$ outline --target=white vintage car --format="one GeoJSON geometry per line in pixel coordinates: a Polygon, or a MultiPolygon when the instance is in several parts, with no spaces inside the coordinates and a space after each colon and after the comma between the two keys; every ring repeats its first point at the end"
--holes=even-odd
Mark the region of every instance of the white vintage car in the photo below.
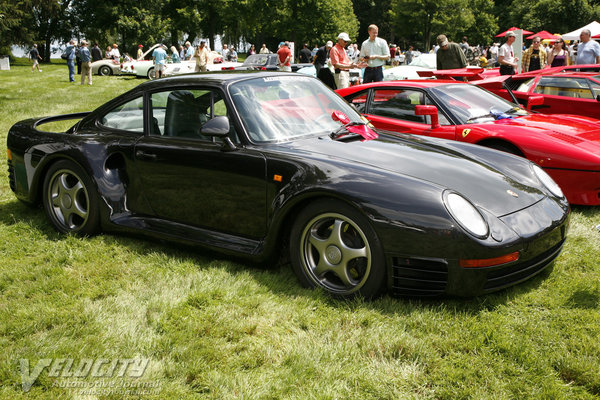
{"type": "MultiPolygon", "coordinates": [[[[155,79],[154,65],[152,60],[132,63],[130,65],[124,64],[121,72],[124,73],[136,75],[138,77],[145,77],[149,79],[155,79]]],[[[196,63],[195,57],[189,60],[176,63],[168,62],[163,73],[163,76],[169,76],[189,73],[193,73],[195,71],[196,63]]],[[[222,62],[222,56],[214,50],[210,54],[210,59],[206,69],[209,71],[218,71],[232,69],[243,64],[236,62],[222,62]]]]}

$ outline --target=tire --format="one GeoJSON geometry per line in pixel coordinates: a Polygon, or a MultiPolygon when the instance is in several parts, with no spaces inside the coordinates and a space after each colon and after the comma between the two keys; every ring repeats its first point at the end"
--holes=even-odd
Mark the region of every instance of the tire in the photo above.
{"type": "Polygon", "coordinates": [[[102,76],[109,76],[113,74],[112,71],[112,69],[108,66],[104,65],[100,67],[98,71],[98,74],[102,76]]]}
{"type": "Polygon", "coordinates": [[[86,173],[79,165],[67,160],[61,160],[52,165],[46,174],[43,185],[43,204],[46,213],[51,222],[58,231],[64,233],[74,233],[80,235],[92,235],[98,230],[99,222],[98,198],[95,187],[86,173]]]}
{"type": "Polygon", "coordinates": [[[290,255],[292,266],[300,282],[306,287],[321,288],[335,297],[351,298],[357,295],[370,298],[378,295],[383,288],[386,276],[385,259],[381,244],[367,218],[355,209],[337,200],[329,199],[314,202],[301,211],[295,221],[290,233],[290,255]]]}
{"type": "Polygon", "coordinates": [[[151,80],[154,80],[155,78],[154,67],[151,67],[147,72],[147,78],[151,80]]]}

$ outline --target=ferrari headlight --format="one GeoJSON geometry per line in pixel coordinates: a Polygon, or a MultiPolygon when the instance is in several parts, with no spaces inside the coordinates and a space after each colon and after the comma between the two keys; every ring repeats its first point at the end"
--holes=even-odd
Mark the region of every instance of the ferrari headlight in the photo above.
{"type": "Polygon", "coordinates": [[[556,196],[561,198],[565,197],[561,189],[558,185],[542,168],[537,165],[532,165],[533,169],[536,175],[546,188],[547,188],[556,196]]]}
{"type": "Polygon", "coordinates": [[[479,211],[470,202],[460,195],[455,193],[450,192],[444,198],[447,209],[456,221],[466,230],[471,234],[479,238],[486,238],[489,232],[489,228],[487,223],[479,211]]]}

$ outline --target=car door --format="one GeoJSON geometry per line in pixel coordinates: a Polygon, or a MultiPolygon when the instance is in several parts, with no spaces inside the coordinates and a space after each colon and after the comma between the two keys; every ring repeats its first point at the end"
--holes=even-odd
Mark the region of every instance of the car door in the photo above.
{"type": "MultiPolygon", "coordinates": [[[[220,89],[197,87],[169,88],[147,94],[148,122],[146,134],[135,145],[135,162],[142,189],[155,217],[205,229],[252,238],[262,238],[266,231],[266,190],[265,175],[266,163],[262,153],[239,146],[236,150],[224,146],[222,140],[200,134],[203,123],[216,116],[223,115],[230,117],[231,113],[220,89]]],[[[231,123],[230,139],[235,142],[239,140],[235,127],[231,123]]]]}
{"type": "MultiPolygon", "coordinates": [[[[552,76],[542,76],[537,83],[531,90],[530,95],[544,95],[544,104],[541,106],[533,106],[532,109],[538,111],[546,113],[553,113],[574,114],[600,118],[600,105],[593,93],[596,93],[590,85],[595,83],[584,77],[552,76]]],[[[598,85],[595,85],[596,91],[598,85]]]]}
{"type": "Polygon", "coordinates": [[[406,87],[381,87],[362,92],[349,99],[356,108],[367,117],[375,127],[384,130],[453,139],[455,138],[455,128],[442,113],[438,111],[440,127],[432,129],[429,116],[415,115],[415,105],[434,105],[424,91],[406,87]]]}

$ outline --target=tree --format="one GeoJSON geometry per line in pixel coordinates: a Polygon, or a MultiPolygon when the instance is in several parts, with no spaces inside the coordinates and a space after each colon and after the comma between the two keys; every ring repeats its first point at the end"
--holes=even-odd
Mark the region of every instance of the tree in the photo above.
{"type": "Polygon", "coordinates": [[[493,5],[492,0],[392,0],[391,10],[392,14],[392,20],[395,24],[396,30],[401,36],[413,44],[422,44],[422,50],[427,50],[438,35],[443,33],[451,40],[458,42],[463,35],[471,38],[471,44],[485,44],[489,42],[497,30],[497,19],[492,14],[493,5]]]}

